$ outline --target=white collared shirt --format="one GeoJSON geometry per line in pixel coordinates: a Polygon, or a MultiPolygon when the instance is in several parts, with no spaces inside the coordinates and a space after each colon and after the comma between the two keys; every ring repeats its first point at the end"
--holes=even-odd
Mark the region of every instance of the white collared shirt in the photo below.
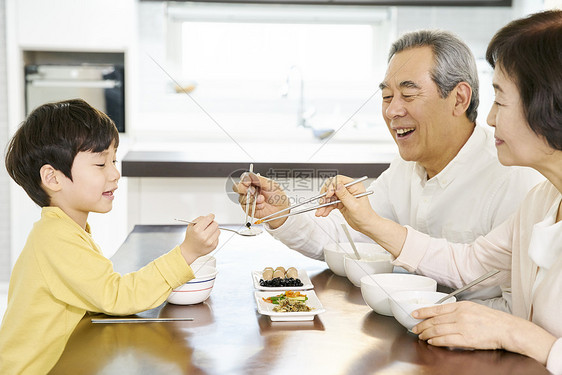
{"type": "Polygon", "coordinates": [[[529,245],[529,258],[536,264],[537,272],[531,291],[531,300],[533,300],[537,288],[542,282],[552,266],[560,256],[562,252],[562,221],[557,223],[556,219],[561,199],[557,199],[552,206],[543,221],[536,223],[533,227],[529,245]]]}

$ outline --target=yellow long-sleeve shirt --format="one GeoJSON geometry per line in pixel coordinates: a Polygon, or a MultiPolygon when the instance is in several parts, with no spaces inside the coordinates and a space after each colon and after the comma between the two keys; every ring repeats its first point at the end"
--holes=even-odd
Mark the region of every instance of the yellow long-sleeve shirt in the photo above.
{"type": "Polygon", "coordinates": [[[156,307],[163,303],[171,291],[194,277],[193,272],[182,256],[179,247],[156,259],[137,272],[121,275],[113,270],[113,265],[102,253],[91,237],[89,225],[84,230],[58,207],[45,207],[42,211],[40,220],[35,223],[25,246],[12,271],[8,295],[8,305],[0,329],[0,373],[5,375],[18,374],[46,374],[58,360],[71,333],[87,311],[98,312],[114,315],[128,315],[156,307]]]}

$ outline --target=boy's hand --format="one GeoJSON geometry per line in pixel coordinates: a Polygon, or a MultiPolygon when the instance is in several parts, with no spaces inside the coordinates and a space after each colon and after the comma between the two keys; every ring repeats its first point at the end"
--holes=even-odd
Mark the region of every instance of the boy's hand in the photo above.
{"type": "Polygon", "coordinates": [[[187,263],[190,264],[199,257],[207,254],[216,248],[218,244],[220,232],[218,227],[218,223],[214,221],[214,217],[213,213],[208,215],[199,217],[192,221],[196,224],[192,224],[188,225],[184,241],[179,245],[183,256],[187,263]]]}

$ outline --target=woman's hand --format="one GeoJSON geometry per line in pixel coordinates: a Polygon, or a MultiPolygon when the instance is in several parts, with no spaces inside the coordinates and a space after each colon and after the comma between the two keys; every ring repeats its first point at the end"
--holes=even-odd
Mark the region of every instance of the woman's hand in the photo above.
{"type": "MultiPolygon", "coordinates": [[[[233,191],[239,194],[239,201],[245,213],[249,203],[248,213],[251,213],[253,203],[256,196],[255,192],[258,191],[255,211],[254,216],[259,219],[289,207],[289,199],[279,184],[275,181],[258,175],[253,173],[246,173],[242,175],[239,183],[233,186],[233,191]],[[251,193],[247,202],[247,191],[251,193]]],[[[275,220],[268,223],[271,228],[276,228],[282,225],[286,221],[286,217],[281,219],[275,220]]]]}
{"type": "Polygon", "coordinates": [[[480,349],[498,349],[503,348],[502,344],[503,340],[502,335],[508,327],[505,325],[513,316],[509,314],[471,302],[458,302],[423,308],[414,312],[413,316],[418,319],[427,319],[414,327],[412,331],[419,334],[419,338],[433,345],[480,349]]]}
{"type": "Polygon", "coordinates": [[[426,340],[430,345],[477,349],[504,349],[529,356],[545,364],[555,339],[551,334],[533,323],[504,312],[492,309],[486,306],[471,302],[463,301],[424,308],[414,311],[413,316],[418,319],[425,319],[413,328],[413,332],[418,334],[420,339],[426,340]]]}
{"type": "Polygon", "coordinates": [[[214,250],[218,244],[220,232],[218,225],[214,220],[214,216],[212,213],[208,215],[199,217],[192,221],[196,224],[192,224],[188,225],[184,240],[180,245],[180,249],[184,258],[188,264],[190,264],[199,257],[207,254],[214,250]]]}

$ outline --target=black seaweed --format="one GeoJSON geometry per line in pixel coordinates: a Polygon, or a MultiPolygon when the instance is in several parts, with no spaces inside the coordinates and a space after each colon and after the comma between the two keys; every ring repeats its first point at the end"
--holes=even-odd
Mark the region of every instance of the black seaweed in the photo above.
{"type": "Polygon", "coordinates": [[[277,277],[270,280],[266,280],[260,279],[259,284],[263,287],[298,287],[303,286],[303,284],[301,280],[297,278],[281,278],[277,277]]]}

